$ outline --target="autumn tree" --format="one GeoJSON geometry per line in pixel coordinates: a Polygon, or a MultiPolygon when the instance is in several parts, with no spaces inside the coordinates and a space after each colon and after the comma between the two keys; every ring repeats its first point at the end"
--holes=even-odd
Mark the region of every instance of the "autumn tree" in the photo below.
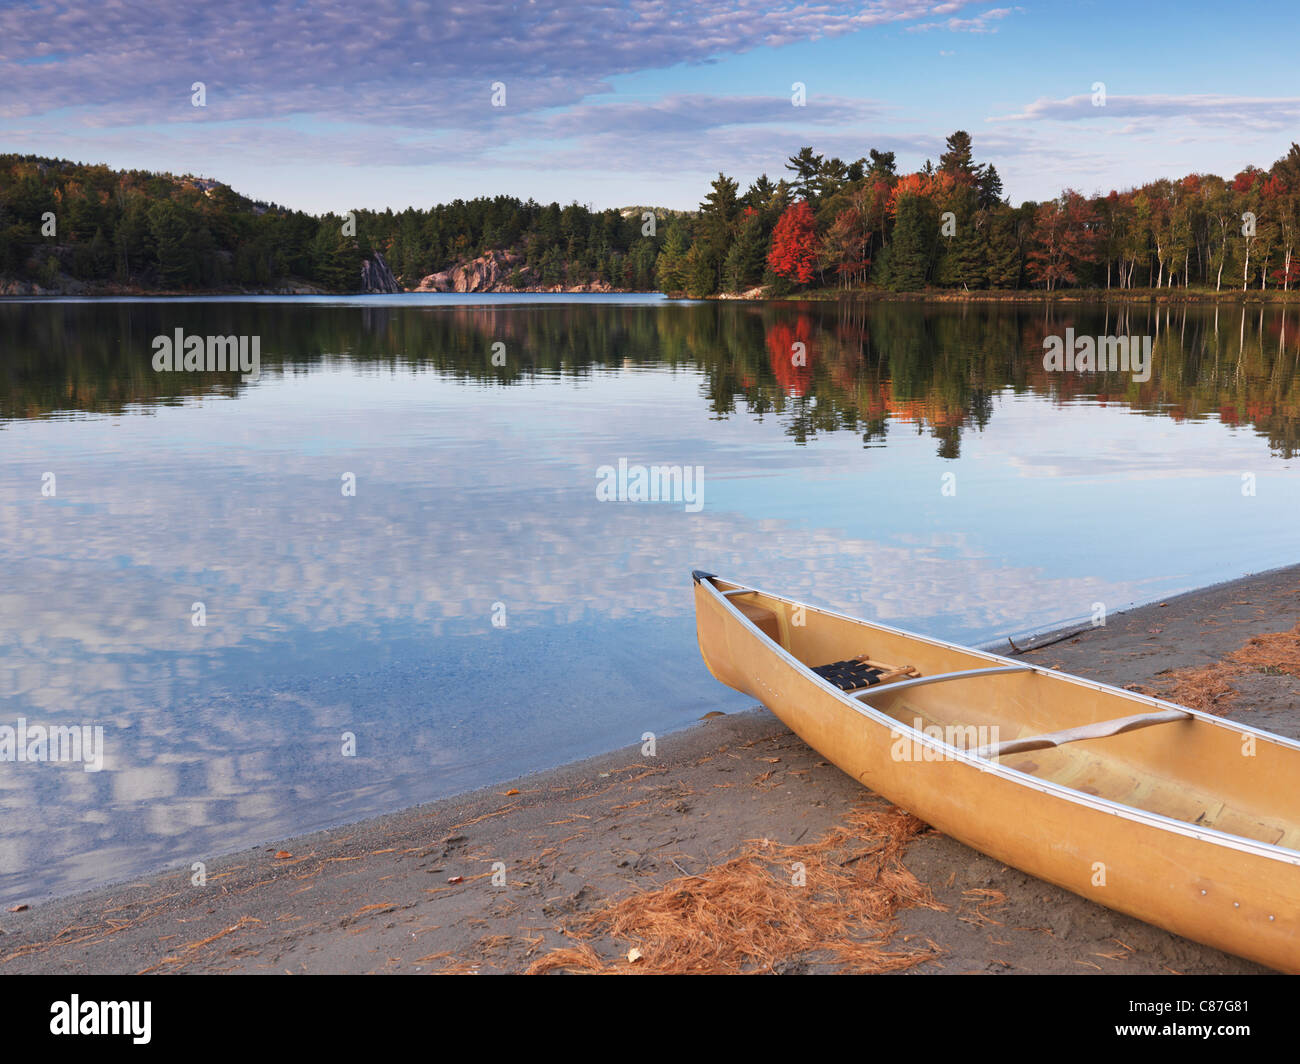
{"type": "Polygon", "coordinates": [[[832,270],[844,287],[858,282],[864,278],[870,263],[867,253],[870,237],[862,216],[856,208],[849,207],[839,212],[827,232],[820,249],[818,264],[821,271],[832,270]]]}
{"type": "Polygon", "coordinates": [[[1035,244],[1028,256],[1028,269],[1033,280],[1046,286],[1047,291],[1052,291],[1062,283],[1077,284],[1080,267],[1095,260],[1096,235],[1092,228],[1096,218],[1092,205],[1080,194],[1067,189],[1061,196],[1040,206],[1035,215],[1035,244]]]}
{"type": "Polygon", "coordinates": [[[777,276],[805,285],[811,282],[817,267],[819,246],[812,210],[806,200],[800,200],[785,211],[776,224],[767,261],[769,266],[777,276]]]}

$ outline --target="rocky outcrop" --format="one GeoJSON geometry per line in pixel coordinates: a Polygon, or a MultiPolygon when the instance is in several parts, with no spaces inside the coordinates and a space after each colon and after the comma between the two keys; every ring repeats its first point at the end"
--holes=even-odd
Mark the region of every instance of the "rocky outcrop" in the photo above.
{"type": "Polygon", "coordinates": [[[381,253],[376,251],[372,259],[364,259],[361,264],[361,290],[366,293],[398,293],[404,291],[397,281],[381,253]]]}
{"type": "Polygon", "coordinates": [[[82,295],[94,292],[94,287],[61,273],[58,281],[53,287],[45,286],[33,281],[11,280],[0,279],[0,296],[37,296],[82,295]]]}
{"type": "Polygon", "coordinates": [[[442,272],[429,275],[423,278],[416,290],[421,291],[467,293],[515,290],[510,280],[515,270],[522,266],[523,256],[513,252],[491,251],[484,255],[442,272]]]}
{"type": "Polygon", "coordinates": [[[495,292],[610,292],[618,290],[606,282],[595,279],[576,285],[540,285],[532,269],[524,265],[524,258],[520,253],[494,250],[444,271],[425,276],[415,290],[421,292],[486,293],[495,292]]]}
{"type": "Polygon", "coordinates": [[[55,294],[34,282],[15,280],[0,280],[0,296],[21,296],[55,294]]]}

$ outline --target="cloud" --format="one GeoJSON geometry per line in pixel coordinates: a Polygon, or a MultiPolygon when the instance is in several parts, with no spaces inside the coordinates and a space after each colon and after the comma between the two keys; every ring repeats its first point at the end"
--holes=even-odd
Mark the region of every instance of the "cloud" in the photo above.
{"type": "Polygon", "coordinates": [[[220,5],[127,4],[82,5],[62,0],[34,0],[0,9],[0,117],[19,118],[59,113],[60,125],[119,126],[279,118],[304,113],[326,120],[421,128],[462,128],[492,120],[491,85],[505,83],[508,112],[535,112],[577,104],[588,96],[610,91],[610,79],[634,72],[705,63],[717,58],[946,13],[967,5],[885,0],[869,3],[830,0],[812,5],[796,0],[732,0],[723,7],[668,0],[477,1],[472,5],[444,0],[375,0],[364,5],[326,5],[240,0],[220,5]],[[191,85],[199,80],[207,86],[207,107],[191,106],[191,85]]]}
{"type": "Polygon", "coordinates": [[[548,136],[591,135],[632,130],[639,136],[713,130],[735,126],[793,124],[848,124],[879,120],[885,109],[885,105],[863,100],[841,97],[809,96],[806,106],[795,108],[789,97],[723,96],[700,94],[675,94],[647,103],[622,101],[615,99],[576,106],[543,122],[543,129],[548,136]]]}
{"type": "Polygon", "coordinates": [[[805,107],[793,108],[788,96],[728,96],[680,93],[653,100],[613,97],[538,114],[506,114],[475,129],[435,130],[375,128],[357,123],[319,124],[301,130],[286,120],[85,131],[39,132],[35,122],[8,132],[13,142],[40,142],[44,150],[75,158],[138,158],[147,151],[175,161],[171,166],[183,169],[187,160],[258,157],[262,160],[354,166],[494,166],[520,170],[569,168],[585,171],[615,164],[618,170],[658,169],[669,159],[677,172],[781,172],[785,157],[812,142],[820,153],[849,160],[864,156],[869,147],[905,153],[934,154],[943,149],[941,137],[881,134],[877,132],[892,110],[885,103],[842,97],[811,95],[805,107]]]}
{"type": "MultiPolygon", "coordinates": [[[[975,33],[997,33],[997,27],[990,24],[1010,16],[1017,8],[995,8],[970,18],[951,18],[941,21],[924,23],[906,27],[907,32],[925,32],[938,29],[950,32],[975,33]]],[[[955,9],[959,5],[947,5],[955,9]]]]}
{"type": "MultiPolygon", "coordinates": [[[[864,131],[879,124],[890,109],[884,103],[840,97],[809,97],[807,107],[792,107],[789,97],[729,97],[700,94],[676,94],[651,102],[612,99],[583,105],[537,119],[531,133],[547,146],[545,153],[531,152],[508,140],[498,156],[520,166],[590,167],[593,159],[617,160],[619,167],[662,166],[668,160],[675,171],[780,171],[786,156],[814,141],[820,153],[849,160],[865,155],[869,146],[908,150],[922,142],[929,151],[938,138],[904,138],[897,148],[892,139],[864,131]]],[[[520,133],[530,120],[520,119],[520,133]]]]}
{"type": "Polygon", "coordinates": [[[1238,129],[1274,130],[1294,126],[1300,119],[1300,98],[1264,97],[1244,97],[1208,94],[1196,95],[1112,95],[1105,97],[1105,105],[1094,105],[1092,94],[1081,94],[1061,99],[1039,98],[1020,112],[988,119],[995,122],[1048,121],[1070,122],[1103,119],[1128,119],[1130,124],[1120,132],[1146,132],[1151,128],[1143,122],[1181,120],[1197,126],[1231,127],[1238,129]]]}

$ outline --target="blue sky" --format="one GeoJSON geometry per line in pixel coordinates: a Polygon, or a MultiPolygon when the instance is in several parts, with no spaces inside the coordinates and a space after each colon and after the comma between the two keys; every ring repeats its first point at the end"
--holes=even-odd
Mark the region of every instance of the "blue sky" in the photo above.
{"type": "Polygon", "coordinates": [[[403,207],[496,193],[605,206],[637,204],[693,208],[719,169],[747,182],[763,171],[775,177],[801,144],[851,161],[873,147],[896,151],[902,170],[939,156],[945,135],[961,127],[972,133],[978,159],[996,164],[1012,202],[1051,197],[1067,186],[1091,193],[1195,171],[1233,174],[1249,163],[1267,167],[1300,137],[1300,85],[1295,78],[1298,5],[1112,2],[983,4],[926,0],[732,0],[726,3],[511,0],[380,0],[348,5],[250,0],[200,4],[38,0],[0,3],[0,149],[217,178],[247,195],[313,211],[403,207]],[[206,107],[192,106],[191,84],[206,85],[206,107]],[[794,82],[806,85],[807,107],[791,105],[794,82]],[[492,107],[493,83],[505,85],[505,107],[492,107]],[[1105,83],[1106,106],[1092,105],[1096,82],[1105,83]]]}

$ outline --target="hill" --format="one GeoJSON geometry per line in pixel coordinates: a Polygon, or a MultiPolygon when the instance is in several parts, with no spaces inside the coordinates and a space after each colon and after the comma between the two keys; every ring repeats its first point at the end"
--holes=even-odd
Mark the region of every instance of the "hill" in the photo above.
{"type": "Polygon", "coordinates": [[[245,197],[219,181],[190,175],[128,171],[59,159],[0,154],[0,294],[61,292],[308,291],[337,292],[393,290],[388,268],[401,288],[416,289],[427,279],[494,252],[511,255],[511,269],[498,283],[503,287],[652,289],[659,238],[643,235],[640,216],[501,196],[457,201],[424,209],[317,216],[245,197]]]}

